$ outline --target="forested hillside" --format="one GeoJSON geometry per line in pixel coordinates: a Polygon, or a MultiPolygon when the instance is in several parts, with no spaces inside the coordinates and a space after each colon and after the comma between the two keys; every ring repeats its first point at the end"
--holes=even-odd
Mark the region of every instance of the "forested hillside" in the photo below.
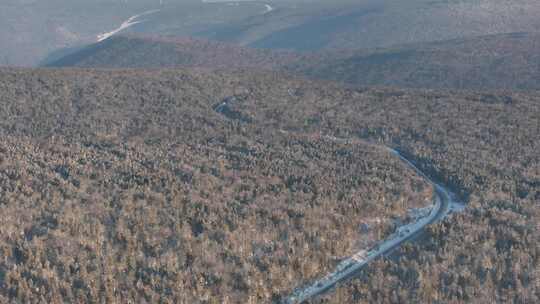
{"type": "Polygon", "coordinates": [[[425,43],[419,43],[376,50],[365,50],[328,54],[315,64],[309,64],[300,68],[301,73],[314,78],[330,79],[351,84],[368,86],[377,85],[419,88],[488,89],[540,90],[540,55],[537,51],[540,47],[540,33],[512,33],[425,43]]]}
{"type": "Polygon", "coordinates": [[[392,231],[396,220],[407,221],[407,209],[430,205],[432,191],[422,179],[383,148],[355,139],[347,143],[333,140],[312,132],[284,133],[264,125],[236,121],[214,111],[214,106],[227,97],[242,94],[248,99],[256,89],[259,101],[269,103],[281,93],[286,81],[275,87],[258,87],[270,79],[265,75],[203,71],[118,71],[2,70],[0,77],[0,135],[0,204],[1,212],[0,251],[5,258],[0,264],[1,302],[33,302],[41,299],[51,303],[76,302],[151,302],[168,301],[180,303],[212,302],[253,303],[277,301],[299,282],[318,276],[356,249],[367,246],[392,231]]]}
{"type": "Polygon", "coordinates": [[[327,90],[322,87],[314,91],[297,90],[298,101],[293,104],[277,99],[267,108],[255,101],[243,104],[238,108],[242,115],[253,115],[253,121],[263,122],[273,127],[294,130],[320,130],[343,136],[366,138],[397,147],[419,164],[424,170],[456,190],[469,205],[465,212],[429,229],[424,242],[400,249],[398,260],[377,263],[366,270],[363,276],[322,299],[322,303],[352,303],[375,302],[389,303],[410,302],[430,303],[437,302],[462,303],[466,302],[496,303],[500,302],[535,303],[540,300],[540,229],[539,225],[540,179],[540,102],[540,95],[535,93],[472,93],[371,89],[363,91],[351,91],[327,90]],[[313,100],[305,96],[319,96],[313,100]]]}
{"type": "Polygon", "coordinates": [[[291,52],[280,51],[260,50],[242,47],[230,44],[198,39],[167,36],[135,35],[121,35],[110,38],[103,42],[94,44],[55,60],[46,63],[47,66],[55,67],[130,68],[160,68],[183,67],[232,68],[246,68],[277,69],[292,62],[301,61],[304,56],[297,55],[291,52]]]}
{"type": "Polygon", "coordinates": [[[540,56],[537,51],[540,46],[540,35],[536,33],[513,33],[427,43],[421,43],[378,49],[367,49],[312,53],[297,53],[286,51],[255,49],[229,44],[189,38],[132,35],[113,37],[103,42],[94,44],[59,59],[49,62],[48,66],[62,67],[151,68],[192,67],[225,68],[245,68],[268,69],[287,72],[310,78],[335,81],[355,86],[387,86],[413,88],[489,90],[517,89],[522,90],[540,90],[540,56]]]}
{"type": "Polygon", "coordinates": [[[52,303],[91,301],[277,303],[297,285],[322,274],[355,248],[364,247],[393,230],[394,220],[407,220],[406,209],[430,204],[431,190],[425,182],[384,149],[384,145],[400,149],[433,177],[454,188],[469,205],[465,211],[429,229],[423,242],[403,248],[403,259],[376,263],[365,271],[366,275],[319,300],[324,303],[365,302],[474,302],[475,298],[493,302],[539,302],[539,268],[540,132],[540,93],[471,93],[386,89],[344,89],[337,85],[301,80],[273,72],[192,70],[2,70],[0,74],[0,178],[1,237],[0,288],[3,302],[30,302],[42,299],[52,303]],[[337,142],[332,136],[351,139],[337,142]]]}

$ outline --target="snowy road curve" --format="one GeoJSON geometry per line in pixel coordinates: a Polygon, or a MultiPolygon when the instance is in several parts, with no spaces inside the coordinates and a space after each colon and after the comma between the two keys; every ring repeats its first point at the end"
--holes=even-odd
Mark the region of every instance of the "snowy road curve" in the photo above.
{"type": "MultiPolygon", "coordinates": [[[[437,183],[423,172],[412,162],[395,149],[386,147],[387,152],[392,154],[404,163],[431,184],[434,190],[434,197],[433,204],[429,211],[418,217],[411,223],[398,227],[397,231],[368,250],[361,250],[357,252],[351,257],[346,259],[339,264],[334,271],[330,273],[318,280],[302,287],[296,288],[290,296],[286,299],[286,303],[293,304],[301,303],[317,296],[333,288],[339,283],[343,282],[352,277],[362,268],[374,260],[390,253],[404,243],[412,239],[416,236],[427,226],[443,219],[451,213],[463,210],[465,205],[457,200],[457,197],[449,188],[437,183]]],[[[224,99],[214,107],[215,111],[224,115],[230,105],[236,101],[236,97],[232,96],[224,99]]],[[[324,137],[333,141],[348,143],[352,139],[339,138],[325,134],[324,137]]],[[[278,131],[285,134],[290,134],[291,132],[283,130],[278,131]]]]}
{"type": "Polygon", "coordinates": [[[444,218],[453,211],[461,210],[464,206],[456,200],[456,196],[447,188],[437,183],[431,179],[412,163],[396,150],[388,148],[391,153],[393,154],[414,170],[425,179],[433,186],[435,193],[433,206],[427,215],[418,219],[412,223],[399,227],[397,231],[386,239],[380,242],[368,251],[362,250],[351,257],[341,262],[333,272],[305,287],[296,289],[289,297],[287,302],[291,304],[304,302],[317,296],[332,288],[337,284],[350,278],[359,270],[372,261],[389,253],[400,246],[405,242],[413,238],[425,227],[444,218]]]}

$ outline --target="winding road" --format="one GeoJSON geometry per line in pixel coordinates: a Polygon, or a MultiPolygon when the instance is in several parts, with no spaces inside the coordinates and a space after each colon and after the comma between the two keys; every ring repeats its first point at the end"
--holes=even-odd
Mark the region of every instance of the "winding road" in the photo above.
{"type": "MultiPolygon", "coordinates": [[[[322,294],[336,286],[339,283],[343,282],[352,277],[361,269],[368,264],[376,259],[387,255],[406,242],[412,239],[416,236],[427,226],[443,219],[451,213],[463,210],[465,205],[457,200],[457,197],[449,188],[437,183],[423,172],[412,162],[395,149],[386,147],[387,151],[397,157],[404,163],[431,184],[434,190],[434,198],[433,205],[427,214],[416,217],[416,220],[408,224],[401,226],[391,235],[368,250],[361,250],[357,252],[351,257],[339,263],[335,270],[322,278],[308,285],[298,288],[287,298],[286,303],[292,304],[301,303],[322,294]]],[[[234,96],[230,96],[221,101],[220,103],[214,106],[214,110],[218,113],[225,115],[229,108],[238,99],[234,96]]],[[[333,140],[347,143],[350,139],[339,138],[332,136],[325,135],[324,137],[333,140]]],[[[287,130],[278,130],[282,133],[289,134],[287,130]]]]}
{"type": "Polygon", "coordinates": [[[410,161],[397,151],[388,147],[390,153],[395,155],[429,182],[434,188],[435,193],[433,206],[428,214],[409,224],[399,227],[396,232],[370,249],[369,251],[361,250],[351,257],[341,262],[333,272],[307,286],[295,290],[287,299],[287,303],[293,304],[300,303],[313,298],[331,289],[338,284],[350,278],[362,268],[374,260],[391,252],[413,238],[427,226],[443,219],[452,212],[463,209],[463,204],[457,201],[456,196],[451,190],[437,183],[431,179],[410,161]]]}

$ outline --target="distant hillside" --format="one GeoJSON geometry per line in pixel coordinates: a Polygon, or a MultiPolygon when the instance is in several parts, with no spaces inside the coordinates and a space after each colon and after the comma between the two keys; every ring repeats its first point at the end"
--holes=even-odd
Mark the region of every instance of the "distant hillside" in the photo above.
{"type": "Polygon", "coordinates": [[[46,63],[47,66],[61,67],[66,66],[89,67],[108,67],[113,68],[123,67],[144,68],[190,66],[220,68],[238,68],[253,67],[270,69],[285,65],[300,60],[300,56],[290,52],[283,52],[251,49],[224,43],[188,38],[178,38],[159,36],[132,35],[115,36],[100,43],[93,44],[85,48],[78,50],[59,59],[46,63]]]}
{"type": "Polygon", "coordinates": [[[275,51],[247,48],[235,45],[196,39],[129,35],[113,37],[103,42],[89,46],[48,64],[59,67],[71,66],[86,67],[133,67],[140,68],[175,67],[256,68],[283,70],[312,78],[337,81],[359,86],[390,86],[420,88],[489,89],[540,89],[540,55],[537,51],[540,44],[540,33],[516,33],[510,34],[485,36],[467,39],[415,44],[383,49],[300,54],[287,51],[275,51]]]}
{"type": "Polygon", "coordinates": [[[139,23],[126,29],[122,32],[137,32],[168,33],[168,29],[174,30],[175,34],[184,37],[212,26],[241,21],[248,16],[259,14],[264,9],[264,5],[260,3],[243,3],[239,6],[232,6],[224,4],[210,4],[204,3],[199,0],[176,0],[160,1],[138,0],[99,0],[95,1],[77,0],[51,0],[45,1],[8,0],[0,2],[0,65],[34,66],[42,62],[44,57],[54,51],[63,49],[77,48],[97,41],[98,35],[113,31],[130,18],[153,10],[155,13],[142,16],[139,23]]]}
{"type": "Polygon", "coordinates": [[[540,33],[515,33],[508,34],[484,36],[475,38],[416,44],[373,51],[361,51],[356,53],[342,54],[336,60],[330,56],[318,63],[299,69],[304,73],[312,77],[330,79],[358,85],[378,85],[408,87],[476,89],[540,89],[540,33]]]}
{"type": "Polygon", "coordinates": [[[540,2],[536,0],[451,0],[410,0],[406,1],[384,0],[291,0],[235,1],[231,3],[211,3],[198,0],[169,0],[165,1],[133,0],[101,0],[97,1],[67,0],[30,1],[26,0],[6,0],[0,2],[0,65],[35,65],[51,52],[59,49],[76,47],[97,41],[98,35],[116,30],[131,17],[141,22],[124,29],[124,33],[138,33],[200,37],[260,48],[274,48],[302,51],[312,51],[388,47],[393,45],[463,38],[494,34],[537,31],[540,27],[540,2]],[[152,10],[151,14],[140,15],[152,10]],[[268,11],[267,5],[273,9],[268,11]]]}
{"type": "MultiPolygon", "coordinates": [[[[388,47],[393,45],[465,38],[495,34],[536,31],[540,26],[540,3],[536,0],[409,0],[405,1],[385,0],[289,0],[285,1],[271,1],[277,8],[269,14],[250,16],[239,21],[225,23],[194,34],[218,40],[235,42],[243,45],[261,48],[274,48],[302,51],[310,51],[388,47]]],[[[167,34],[178,34],[174,28],[169,27],[167,34]]],[[[181,27],[177,27],[180,31],[185,33],[181,27]]]]}

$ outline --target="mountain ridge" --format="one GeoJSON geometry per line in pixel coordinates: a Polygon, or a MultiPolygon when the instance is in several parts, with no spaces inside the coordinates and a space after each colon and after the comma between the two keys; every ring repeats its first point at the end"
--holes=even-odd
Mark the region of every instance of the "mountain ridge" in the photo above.
{"type": "Polygon", "coordinates": [[[356,86],[387,86],[417,88],[485,90],[528,89],[540,90],[540,56],[536,51],[540,45],[540,33],[511,33],[425,43],[401,45],[390,48],[368,49],[302,53],[248,48],[232,44],[192,38],[179,38],[167,36],[137,35],[121,35],[87,47],[48,64],[47,66],[65,67],[69,66],[121,68],[159,68],[182,67],[234,68],[259,68],[294,73],[304,77],[334,81],[356,86]]]}

